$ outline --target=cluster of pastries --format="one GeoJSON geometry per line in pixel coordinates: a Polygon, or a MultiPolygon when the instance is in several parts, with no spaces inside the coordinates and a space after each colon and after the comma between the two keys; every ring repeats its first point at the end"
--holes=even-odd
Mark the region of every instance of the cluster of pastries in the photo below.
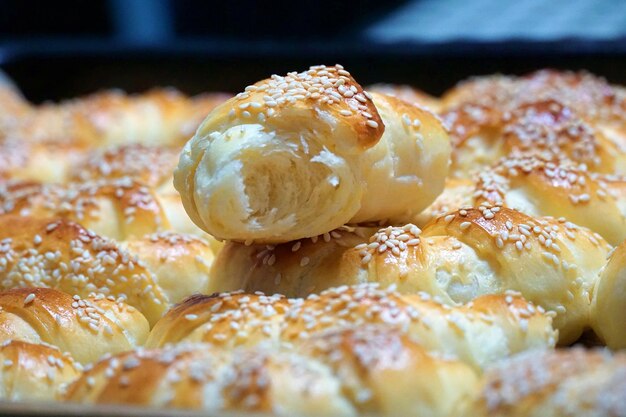
{"type": "Polygon", "coordinates": [[[235,96],[214,93],[192,98],[168,89],[132,96],[113,91],[64,102],[32,105],[11,84],[0,86],[0,400],[110,404],[290,416],[626,416],[626,338],[626,210],[626,91],[588,73],[541,71],[521,77],[488,76],[462,82],[438,99],[408,86],[374,85],[365,90],[342,65],[320,66],[259,81],[235,96]]]}

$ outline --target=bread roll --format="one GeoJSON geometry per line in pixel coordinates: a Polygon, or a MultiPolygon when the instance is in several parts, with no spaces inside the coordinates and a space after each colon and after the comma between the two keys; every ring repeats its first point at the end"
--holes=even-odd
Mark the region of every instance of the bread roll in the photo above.
{"type": "Polygon", "coordinates": [[[203,344],[181,345],[160,350],[144,351],[123,355],[98,363],[70,388],[67,398],[72,401],[100,403],[119,403],[203,409],[209,411],[225,410],[266,412],[281,416],[351,416],[372,414],[386,416],[448,416],[455,405],[474,391],[477,379],[472,369],[457,361],[432,355],[418,344],[395,329],[365,328],[340,330],[311,337],[297,352],[281,348],[260,346],[225,352],[203,344]]]}
{"type": "Polygon", "coordinates": [[[509,290],[520,291],[524,297],[556,315],[555,326],[560,332],[559,343],[566,344],[575,341],[589,324],[589,312],[592,289],[610,248],[599,235],[561,219],[534,218],[508,208],[481,206],[446,213],[421,229],[414,225],[383,228],[368,238],[346,231],[331,233],[327,242],[323,239],[298,241],[271,247],[228,243],[213,263],[213,274],[219,290],[241,288],[247,291],[279,292],[294,297],[302,297],[334,286],[358,284],[364,282],[376,282],[384,286],[395,285],[402,294],[423,291],[438,297],[447,304],[456,305],[469,302],[483,294],[501,294],[509,290]]]}
{"type": "Polygon", "coordinates": [[[626,127],[624,115],[626,108],[626,94],[624,89],[610,84],[604,79],[585,72],[541,70],[522,77],[492,76],[473,78],[448,91],[442,98],[442,108],[446,111],[468,105],[497,110],[510,110],[520,104],[544,100],[554,100],[570,108],[579,116],[589,122],[597,133],[613,142],[621,150],[626,144],[626,127]]]}
{"type": "Polygon", "coordinates": [[[257,83],[211,112],[194,137],[185,147],[174,175],[174,183],[192,220],[202,229],[219,238],[270,244],[323,234],[348,222],[400,218],[427,206],[442,189],[447,170],[449,147],[447,136],[440,122],[429,112],[395,99],[377,95],[374,99],[340,66],[330,67],[318,66],[302,73],[290,73],[285,77],[276,76],[257,83]],[[384,200],[376,192],[384,193],[384,200]]]}
{"type": "Polygon", "coordinates": [[[166,314],[154,327],[145,346],[162,347],[169,343],[196,342],[209,342],[217,345],[232,346],[257,344],[265,339],[275,345],[281,343],[300,344],[311,335],[330,329],[376,324],[400,329],[429,350],[452,355],[478,368],[511,353],[537,346],[547,347],[554,346],[556,335],[551,326],[551,318],[515,294],[479,297],[472,303],[457,307],[452,307],[430,299],[427,294],[401,295],[395,291],[379,289],[374,283],[331,289],[303,300],[297,299],[286,300],[279,296],[268,297],[260,294],[225,293],[220,295],[193,297],[166,314]]]}
{"type": "Polygon", "coordinates": [[[77,295],[72,296],[63,292],[46,288],[19,288],[0,292],[0,341],[19,340],[31,343],[46,343],[57,347],[64,352],[68,352],[81,363],[89,363],[97,360],[106,353],[117,353],[129,350],[143,344],[148,335],[149,327],[146,318],[135,309],[123,303],[108,299],[103,296],[92,296],[82,299],[77,295]]]}
{"type": "Polygon", "coordinates": [[[457,405],[464,400],[474,396],[478,380],[471,368],[455,359],[434,354],[399,330],[382,326],[361,326],[361,327],[332,330],[315,334],[297,349],[300,354],[320,361],[331,368],[334,375],[342,382],[342,390],[352,402],[360,415],[373,414],[387,416],[450,416],[457,405]]]}
{"type": "Polygon", "coordinates": [[[587,227],[599,234],[611,244],[616,245],[626,238],[626,207],[622,202],[626,195],[626,179],[621,176],[600,174],[589,172],[584,165],[576,164],[569,160],[552,156],[541,156],[534,154],[521,154],[516,157],[507,157],[476,175],[470,180],[449,180],[446,189],[430,207],[417,217],[417,221],[421,224],[448,211],[456,210],[468,206],[478,206],[482,204],[501,205],[516,209],[532,216],[552,216],[566,219],[581,226],[587,227]]]}
{"type": "Polygon", "coordinates": [[[172,179],[172,173],[177,164],[180,151],[178,147],[158,146],[153,146],[141,144],[130,144],[110,148],[94,150],[86,155],[73,167],[70,177],[70,181],[85,182],[103,180],[121,180],[128,177],[148,187],[155,192],[155,196],[163,210],[173,231],[181,233],[195,234],[209,241],[213,249],[217,252],[222,244],[196,226],[186,214],[180,196],[173,186],[172,179]]]}
{"type": "Polygon", "coordinates": [[[48,144],[32,143],[18,138],[10,137],[8,138],[0,138],[0,183],[8,180],[58,183],[66,181],[70,167],[81,159],[83,150],[69,144],[48,144]]]}
{"type": "Polygon", "coordinates": [[[473,203],[477,205],[485,203],[490,204],[502,204],[519,210],[533,216],[547,216],[562,217],[574,223],[588,228],[601,235],[612,245],[616,245],[626,238],[626,197],[626,179],[620,176],[605,175],[588,172],[584,166],[576,165],[564,159],[552,158],[547,159],[533,155],[504,159],[492,168],[483,172],[477,177],[473,203]]]}
{"type": "Polygon", "coordinates": [[[15,340],[5,342],[0,344],[0,366],[2,370],[0,374],[0,400],[9,401],[49,401],[61,399],[64,391],[68,385],[79,377],[82,367],[67,354],[63,354],[55,347],[39,344],[33,344],[15,340]]]}
{"type": "Polygon", "coordinates": [[[392,223],[400,223],[409,221],[436,199],[443,189],[448,170],[450,151],[450,146],[446,130],[442,125],[441,120],[429,111],[415,105],[409,105],[399,99],[381,94],[373,93],[373,101],[385,125],[385,132],[379,142],[365,152],[361,159],[362,167],[362,177],[365,183],[365,197],[358,212],[349,220],[353,223],[386,220],[392,223]]]}
{"type": "Polygon", "coordinates": [[[92,293],[108,295],[126,302],[139,310],[154,324],[167,308],[167,298],[155,281],[155,277],[151,273],[136,257],[113,241],[103,238],[71,222],[60,220],[36,219],[28,217],[0,216],[0,281],[2,290],[20,287],[48,287],[85,297],[92,293]]]}
{"type": "Polygon", "coordinates": [[[344,264],[344,254],[356,245],[367,241],[368,237],[375,232],[376,228],[355,227],[343,227],[315,237],[277,245],[246,245],[234,242],[227,242],[217,256],[211,268],[211,274],[216,291],[235,291],[241,289],[249,292],[260,291],[268,294],[279,293],[291,297],[301,297],[331,287],[346,284],[345,275],[342,269],[344,264]]]}
{"type": "Polygon", "coordinates": [[[214,255],[208,242],[195,236],[169,232],[162,232],[143,236],[142,238],[128,240],[121,245],[131,253],[137,256],[154,276],[156,283],[167,297],[170,304],[176,303],[183,300],[190,295],[199,292],[213,292],[213,282],[210,275],[210,268],[213,261],[214,255]]]}
{"type": "Polygon", "coordinates": [[[197,292],[207,292],[213,288],[209,270],[213,255],[208,243],[195,237],[171,233],[161,233],[130,240],[121,244],[102,237],[74,223],[65,220],[43,219],[28,217],[0,216],[0,288],[7,289],[18,287],[49,287],[85,297],[92,293],[101,294],[125,301],[143,313],[151,324],[155,323],[170,306],[197,292]]]}
{"type": "Polygon", "coordinates": [[[626,415],[626,404],[624,395],[626,391],[626,356],[622,354],[611,355],[607,352],[573,348],[554,351],[524,352],[513,358],[505,360],[487,372],[483,378],[481,392],[472,403],[456,415],[473,416],[542,417],[546,416],[563,417],[593,417],[622,416],[626,415]]]}
{"type": "Polygon", "coordinates": [[[117,180],[103,180],[81,183],[76,183],[64,186],[47,184],[13,183],[0,184],[0,215],[14,214],[22,216],[45,218],[53,217],[74,221],[95,232],[109,238],[120,240],[168,229],[169,223],[155,195],[145,186],[128,178],[124,178],[117,180]]]}
{"type": "Polygon", "coordinates": [[[580,164],[585,164],[590,171],[608,173],[626,173],[626,156],[625,149],[606,137],[572,109],[551,98],[542,100],[537,99],[519,104],[510,103],[503,109],[499,107],[489,107],[469,103],[444,114],[444,118],[451,127],[451,136],[454,147],[452,171],[462,178],[469,173],[479,171],[481,167],[492,165],[503,157],[531,152],[548,157],[555,155],[560,157],[565,156],[580,164]]]}
{"type": "Polygon", "coordinates": [[[131,143],[143,143],[155,145],[180,145],[194,128],[200,120],[199,114],[205,115],[208,110],[223,101],[225,97],[221,95],[191,100],[173,89],[156,89],[140,95],[127,95],[121,91],[111,90],[76,99],[58,103],[48,103],[38,107],[27,115],[19,119],[7,134],[22,140],[43,143],[66,143],[83,147],[107,147],[115,145],[131,143]]]}
{"type": "Polygon", "coordinates": [[[592,327],[596,334],[612,349],[626,349],[626,241],[614,249],[607,263],[600,272],[593,291],[593,297],[591,311],[592,327]]]}
{"type": "Polygon", "coordinates": [[[232,348],[238,346],[252,346],[264,341],[278,342],[280,334],[280,327],[291,304],[299,300],[290,300],[280,295],[266,296],[260,293],[248,294],[240,292],[214,294],[210,296],[196,295],[190,297],[167,312],[156,324],[150,333],[145,345],[148,348],[157,348],[172,344],[195,342],[205,342],[216,346],[232,348]]]}

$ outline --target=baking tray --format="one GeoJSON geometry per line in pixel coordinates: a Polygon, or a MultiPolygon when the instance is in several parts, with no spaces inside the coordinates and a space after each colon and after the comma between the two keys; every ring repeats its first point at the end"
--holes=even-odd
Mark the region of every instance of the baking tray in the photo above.
{"type": "Polygon", "coordinates": [[[0,415],[28,417],[32,416],[43,417],[81,417],[85,416],[92,417],[166,417],[170,416],[181,417],[234,417],[238,416],[253,417],[271,417],[269,414],[224,412],[215,413],[206,411],[192,411],[177,409],[167,409],[132,406],[104,405],[93,406],[87,405],[68,403],[42,402],[23,403],[15,402],[0,401],[0,415]]]}

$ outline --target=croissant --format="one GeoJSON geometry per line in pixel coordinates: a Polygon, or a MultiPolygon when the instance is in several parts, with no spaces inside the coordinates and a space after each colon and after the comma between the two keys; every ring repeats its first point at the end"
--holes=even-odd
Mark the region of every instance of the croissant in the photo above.
{"type": "Polygon", "coordinates": [[[562,219],[534,218],[504,207],[481,206],[477,208],[466,208],[447,213],[425,226],[423,231],[411,224],[401,227],[386,227],[367,238],[345,232],[336,232],[333,239],[312,241],[304,240],[269,248],[257,245],[249,246],[228,242],[213,264],[213,276],[219,289],[233,285],[248,291],[278,292],[292,296],[303,296],[332,286],[351,285],[363,282],[377,282],[384,286],[394,284],[403,293],[423,291],[438,297],[448,305],[470,302],[479,295],[504,292],[508,290],[520,291],[525,298],[556,314],[555,326],[559,331],[559,341],[564,344],[575,341],[589,324],[589,307],[593,285],[610,249],[607,243],[599,236],[562,219]]]}
{"type": "Polygon", "coordinates": [[[391,97],[367,94],[342,66],[318,66],[304,72],[278,76],[256,83],[209,114],[194,137],[185,147],[174,175],[174,183],[192,220],[202,229],[221,239],[265,243],[277,243],[326,233],[348,222],[401,218],[428,206],[441,191],[448,167],[449,145],[445,130],[437,118],[427,111],[391,97]]]}
{"type": "Polygon", "coordinates": [[[598,417],[626,415],[626,403],[623,398],[626,391],[626,355],[622,353],[613,355],[599,350],[585,350],[580,347],[553,351],[525,352],[503,361],[486,372],[481,383],[480,393],[465,406],[457,415],[478,417],[485,416],[529,417],[534,416],[573,416],[598,417]]]}
{"type": "Polygon", "coordinates": [[[475,373],[463,363],[429,354],[420,345],[394,329],[364,327],[330,332],[312,337],[296,352],[282,348],[257,347],[226,352],[204,344],[181,345],[160,350],[150,350],[124,354],[98,363],[68,389],[67,400],[94,403],[120,403],[203,409],[208,411],[227,410],[263,412],[287,416],[352,416],[370,414],[389,416],[448,416],[455,405],[473,394],[477,381],[475,373]]]}
{"type": "Polygon", "coordinates": [[[190,99],[173,89],[156,89],[143,94],[130,96],[120,91],[112,90],[77,99],[55,104],[46,104],[36,107],[35,110],[18,119],[7,135],[31,142],[44,143],[62,143],[81,148],[94,147],[106,147],[126,143],[145,143],[155,145],[180,145],[196,127],[201,115],[206,115],[206,111],[225,100],[225,95],[219,94],[190,99]]]}
{"type": "Polygon", "coordinates": [[[562,218],[596,232],[614,246],[626,238],[626,224],[624,208],[620,202],[626,195],[626,179],[622,176],[601,174],[588,171],[584,165],[578,165],[566,159],[552,156],[544,157],[533,154],[520,154],[519,156],[504,158],[490,168],[485,169],[470,180],[449,180],[446,189],[431,206],[415,219],[420,224],[424,224],[430,219],[442,215],[447,211],[468,206],[478,206],[482,204],[507,206],[533,216],[551,216],[562,218]]]}
{"type": "Polygon", "coordinates": [[[467,105],[496,110],[509,110],[520,104],[535,101],[554,100],[570,108],[578,115],[589,121],[597,131],[623,149],[626,144],[626,127],[623,114],[626,109],[626,95],[624,89],[610,84],[604,79],[585,72],[562,72],[550,70],[541,70],[522,77],[492,76],[471,78],[445,93],[441,100],[443,111],[459,108],[467,105]]]}
{"type": "Polygon", "coordinates": [[[116,240],[125,240],[132,236],[140,236],[169,228],[169,222],[155,194],[145,186],[127,177],[116,180],[104,180],[66,185],[40,184],[32,183],[10,182],[0,185],[0,215],[15,215],[47,218],[51,217],[72,220],[97,233],[116,240]]]}
{"type": "Polygon", "coordinates": [[[0,364],[2,371],[0,375],[0,400],[18,401],[43,400],[54,400],[61,399],[65,388],[80,376],[82,367],[67,354],[63,354],[55,347],[39,344],[33,344],[14,340],[0,344],[0,364]]]}
{"type": "Polygon", "coordinates": [[[177,164],[180,151],[177,147],[157,146],[151,146],[143,144],[130,144],[100,150],[96,150],[82,157],[80,161],[75,164],[70,173],[69,180],[75,182],[86,182],[102,180],[119,180],[130,178],[148,187],[154,191],[155,196],[164,212],[172,229],[180,233],[195,234],[209,241],[212,247],[217,252],[222,244],[197,227],[186,214],[179,194],[175,190],[172,183],[172,173],[177,164]]]}
{"type": "Polygon", "coordinates": [[[205,292],[211,288],[209,270],[212,254],[209,244],[195,237],[169,233],[154,234],[128,241],[121,245],[87,230],[75,223],[63,220],[8,216],[0,216],[0,289],[9,289],[19,287],[51,287],[68,293],[86,297],[93,293],[121,300],[134,307],[144,314],[150,323],[154,324],[171,305],[196,292],[205,292]],[[187,273],[182,281],[180,273],[187,273]]]}
{"type": "Polygon", "coordinates": [[[442,115],[450,127],[453,146],[452,169],[457,175],[463,177],[468,173],[493,164],[503,157],[532,152],[549,157],[551,155],[565,156],[579,164],[584,164],[592,171],[607,173],[626,173],[626,154],[622,148],[586,122],[570,108],[553,99],[528,101],[517,105],[509,104],[509,111],[503,111],[498,107],[492,108],[474,104],[467,104],[451,110],[442,115]]]}
{"type": "Polygon", "coordinates": [[[626,238],[626,211],[619,202],[626,197],[626,181],[622,176],[605,175],[588,172],[584,166],[577,166],[564,159],[547,159],[534,156],[505,159],[491,169],[486,170],[477,177],[473,201],[474,204],[503,204],[531,215],[563,217],[578,225],[586,227],[601,235],[612,245],[616,245],[626,238]]]}
{"type": "Polygon", "coordinates": [[[401,295],[394,291],[380,289],[374,284],[363,284],[356,286],[331,289],[304,299],[286,299],[281,296],[265,296],[261,294],[227,293],[211,296],[199,296],[190,298],[165,315],[154,327],[146,343],[149,348],[162,347],[169,343],[206,342],[221,346],[255,345],[264,340],[274,343],[298,344],[312,335],[328,329],[378,324],[400,328],[431,351],[453,355],[480,369],[490,362],[514,352],[536,346],[551,347],[556,342],[556,335],[551,326],[551,318],[516,294],[478,297],[473,303],[456,307],[451,307],[430,299],[427,294],[401,295]]]}
{"type": "Polygon", "coordinates": [[[594,288],[591,310],[592,329],[611,349],[626,349],[626,269],[626,241],[619,245],[614,249],[607,263],[600,272],[594,288]]]}
{"type": "Polygon", "coordinates": [[[133,308],[123,303],[108,299],[103,296],[91,296],[83,299],[77,295],[72,296],[63,292],[47,288],[19,288],[0,292],[0,342],[12,340],[20,340],[31,343],[46,343],[57,347],[64,352],[68,352],[81,363],[94,362],[107,353],[116,353],[132,349],[144,343],[148,335],[149,325],[144,316],[133,308]]]}

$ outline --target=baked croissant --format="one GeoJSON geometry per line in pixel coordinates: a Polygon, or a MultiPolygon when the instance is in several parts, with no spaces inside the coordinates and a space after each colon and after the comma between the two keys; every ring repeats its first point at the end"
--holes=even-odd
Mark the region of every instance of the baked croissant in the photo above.
{"type": "Polygon", "coordinates": [[[626,238],[626,209],[621,202],[626,196],[626,179],[620,176],[606,175],[588,172],[584,166],[578,166],[566,160],[554,158],[548,159],[532,156],[503,159],[500,163],[478,175],[473,196],[472,204],[501,204],[517,209],[530,215],[562,217],[578,225],[589,228],[603,237],[612,245],[616,245],[626,238]]]}
{"type": "Polygon", "coordinates": [[[15,124],[5,135],[31,142],[44,143],[63,143],[82,148],[105,147],[129,143],[145,143],[155,145],[180,145],[196,127],[201,115],[225,100],[226,96],[221,94],[203,96],[196,100],[186,97],[174,89],[156,89],[140,95],[127,95],[120,91],[113,90],[55,104],[45,104],[37,107],[26,115],[17,119],[15,124]]]}
{"type": "Polygon", "coordinates": [[[74,165],[70,173],[69,180],[76,182],[91,182],[105,179],[110,180],[119,180],[130,178],[150,188],[154,193],[168,220],[172,230],[182,233],[197,234],[210,242],[212,247],[216,252],[222,244],[200,229],[191,221],[185,212],[180,196],[173,186],[172,179],[172,173],[177,164],[180,151],[177,147],[157,146],[151,146],[143,144],[130,144],[94,151],[82,157],[80,161],[74,165]]]}
{"type": "Polygon", "coordinates": [[[449,124],[453,146],[452,169],[456,176],[463,177],[482,168],[493,164],[503,157],[531,152],[548,157],[552,155],[568,158],[579,164],[585,164],[590,171],[608,173],[626,173],[626,154],[623,148],[604,136],[601,131],[595,129],[570,108],[553,99],[528,101],[517,105],[509,104],[509,111],[504,111],[500,107],[493,108],[472,104],[467,104],[458,108],[454,108],[443,115],[445,121],[449,124]]]}
{"type": "Polygon", "coordinates": [[[14,340],[5,342],[0,344],[0,400],[18,401],[43,400],[60,400],[67,385],[80,377],[82,366],[74,361],[68,354],[62,354],[56,347],[39,344],[33,344],[14,340]]]}
{"type": "Polygon", "coordinates": [[[444,94],[441,101],[444,111],[469,105],[498,110],[510,110],[517,105],[538,100],[554,100],[565,105],[589,122],[605,137],[614,142],[621,150],[626,144],[626,127],[624,115],[626,108],[626,91],[621,87],[611,85],[604,79],[585,72],[577,72],[546,70],[541,70],[522,77],[497,76],[475,77],[461,83],[444,94]]]}
{"type": "Polygon", "coordinates": [[[126,247],[87,230],[75,223],[63,220],[8,216],[0,216],[0,289],[22,287],[52,287],[68,293],[86,297],[93,293],[121,300],[134,307],[144,314],[150,323],[154,324],[171,305],[194,293],[210,290],[209,266],[212,254],[209,245],[198,238],[168,233],[155,234],[125,242],[126,247]],[[187,273],[183,280],[179,273],[187,273]]]}
{"type": "Polygon", "coordinates": [[[503,361],[485,373],[479,395],[456,414],[469,417],[473,416],[542,417],[546,416],[565,417],[593,417],[622,416],[626,415],[626,354],[620,353],[615,355],[599,350],[585,350],[581,348],[572,348],[553,351],[525,352],[503,361]]]}
{"type": "Polygon", "coordinates": [[[31,343],[45,343],[58,347],[61,351],[70,353],[72,357],[82,363],[89,363],[97,360],[105,354],[127,351],[143,344],[148,336],[149,326],[145,317],[135,309],[122,302],[117,302],[102,296],[91,296],[83,299],[77,295],[73,296],[57,290],[46,288],[18,288],[0,292],[0,341],[19,340],[31,343]]]}
{"type": "Polygon", "coordinates": [[[439,120],[429,112],[391,97],[367,94],[342,66],[318,66],[304,72],[278,76],[256,83],[209,114],[194,137],[185,147],[174,175],[174,183],[192,220],[204,230],[218,238],[263,243],[277,243],[326,233],[349,222],[401,218],[418,212],[432,202],[442,189],[447,170],[450,149],[446,132],[439,120]]]}
{"type": "Polygon", "coordinates": [[[65,185],[42,184],[11,182],[0,184],[0,215],[18,215],[28,217],[32,216],[42,218],[61,218],[74,221],[99,234],[117,240],[125,240],[132,236],[142,236],[146,234],[169,229],[169,222],[156,196],[149,188],[129,178],[123,178],[115,180],[103,180],[65,185]]]}
{"type": "Polygon", "coordinates": [[[227,352],[201,344],[181,345],[164,349],[124,354],[98,363],[69,388],[67,400],[91,403],[119,403],[202,409],[209,411],[228,410],[265,412],[285,416],[352,416],[370,414],[389,416],[448,416],[455,405],[473,393],[478,379],[470,368],[457,361],[430,354],[421,346],[396,330],[376,327],[363,327],[320,334],[311,338],[296,352],[283,348],[258,347],[227,352]]]}
{"type": "Polygon", "coordinates": [[[430,299],[427,294],[403,295],[388,289],[379,289],[374,283],[331,289],[304,299],[285,299],[280,296],[265,296],[260,294],[230,293],[190,298],[165,315],[154,327],[146,343],[147,348],[161,347],[170,343],[193,342],[206,342],[221,346],[255,345],[264,340],[277,344],[283,342],[299,344],[311,335],[328,329],[378,324],[401,329],[429,350],[452,355],[478,368],[511,353],[537,346],[546,347],[555,346],[556,335],[551,326],[552,320],[542,311],[515,294],[479,297],[470,304],[452,307],[430,299]]]}
{"type": "Polygon", "coordinates": [[[454,305],[469,302],[479,295],[504,292],[508,290],[518,291],[529,300],[546,309],[556,313],[555,328],[559,329],[559,341],[564,344],[574,342],[589,324],[589,307],[593,285],[610,249],[608,244],[598,235],[564,220],[531,217],[514,210],[498,206],[481,206],[477,208],[466,208],[444,214],[420,230],[416,225],[383,228],[368,238],[344,230],[332,232],[327,240],[318,239],[315,243],[308,239],[270,247],[255,245],[249,246],[228,242],[212,266],[215,285],[221,290],[240,288],[250,292],[282,293],[294,297],[304,296],[333,286],[357,284],[363,282],[377,282],[384,286],[394,284],[403,293],[423,291],[438,297],[447,304],[454,305]]]}
{"type": "Polygon", "coordinates": [[[601,270],[593,291],[593,297],[591,309],[592,326],[595,333],[612,349],[626,349],[626,240],[614,249],[608,260],[607,264],[601,270]]]}

